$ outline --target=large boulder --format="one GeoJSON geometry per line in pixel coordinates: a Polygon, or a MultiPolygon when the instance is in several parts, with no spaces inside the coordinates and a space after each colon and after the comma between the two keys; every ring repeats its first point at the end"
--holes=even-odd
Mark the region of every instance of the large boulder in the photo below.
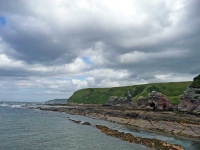
{"type": "Polygon", "coordinates": [[[198,113],[200,112],[200,75],[197,75],[199,76],[195,77],[191,85],[189,86],[188,87],[184,92],[184,94],[180,97],[180,101],[178,105],[178,110],[181,111],[191,112],[198,113]]]}
{"type": "Polygon", "coordinates": [[[165,95],[161,93],[154,91],[153,91],[150,93],[149,94],[147,98],[143,97],[139,97],[138,102],[137,100],[138,108],[144,108],[158,110],[172,110],[173,108],[171,104],[165,95]]]}

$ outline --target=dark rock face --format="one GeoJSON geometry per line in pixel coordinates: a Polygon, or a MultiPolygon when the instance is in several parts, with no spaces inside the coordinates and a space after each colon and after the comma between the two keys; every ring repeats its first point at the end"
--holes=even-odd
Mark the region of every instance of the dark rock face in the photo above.
{"type": "Polygon", "coordinates": [[[115,96],[111,96],[105,104],[102,105],[105,106],[135,106],[133,102],[132,103],[132,98],[130,93],[128,90],[127,95],[127,97],[126,98],[122,98],[115,96]]]}
{"type": "Polygon", "coordinates": [[[191,112],[197,113],[200,112],[200,88],[196,88],[192,86],[189,86],[185,91],[183,95],[180,97],[180,101],[178,105],[178,110],[182,111],[191,112]]]}
{"type": "Polygon", "coordinates": [[[139,98],[137,102],[139,108],[155,109],[158,110],[172,110],[173,108],[171,104],[165,95],[161,93],[154,91],[152,91],[148,96],[148,98],[142,97],[139,98]]]}

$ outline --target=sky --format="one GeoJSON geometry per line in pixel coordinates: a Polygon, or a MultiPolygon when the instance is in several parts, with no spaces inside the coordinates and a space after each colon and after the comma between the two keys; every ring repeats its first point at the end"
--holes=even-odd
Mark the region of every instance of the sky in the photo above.
{"type": "Polygon", "coordinates": [[[193,78],[200,73],[200,17],[199,0],[128,0],[27,0],[0,0],[0,101],[44,101],[56,98],[68,98],[77,90],[84,88],[111,87],[160,82],[192,81],[193,78]]]}

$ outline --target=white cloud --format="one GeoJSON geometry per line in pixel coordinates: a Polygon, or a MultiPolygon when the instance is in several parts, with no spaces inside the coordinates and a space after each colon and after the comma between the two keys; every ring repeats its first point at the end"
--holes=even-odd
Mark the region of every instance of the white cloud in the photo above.
{"type": "Polygon", "coordinates": [[[122,70],[118,71],[120,70],[106,69],[95,69],[97,70],[92,70],[87,72],[87,75],[94,77],[96,79],[122,79],[127,77],[129,73],[127,72],[129,71],[124,70],[122,70]]]}
{"type": "Polygon", "coordinates": [[[192,81],[190,80],[194,78],[194,75],[188,74],[173,73],[169,73],[167,74],[159,74],[155,75],[157,81],[162,82],[171,82],[186,81],[192,81]]]}
{"type": "Polygon", "coordinates": [[[6,24],[0,27],[0,76],[1,78],[0,85],[4,90],[11,91],[17,91],[22,95],[22,93],[29,93],[68,94],[85,87],[103,87],[129,85],[152,82],[179,81],[192,80],[193,77],[199,73],[200,67],[199,57],[200,53],[199,48],[199,7],[199,2],[196,0],[189,1],[183,0],[146,1],[130,0],[86,0],[82,1],[60,0],[51,1],[47,0],[38,0],[30,1],[22,0],[14,5],[10,1],[4,0],[0,0],[0,14],[6,19],[6,24]]]}
{"type": "Polygon", "coordinates": [[[165,59],[177,58],[184,57],[187,55],[188,51],[184,50],[175,50],[177,49],[171,50],[172,49],[168,50],[165,50],[157,52],[146,52],[146,53],[144,52],[136,51],[129,53],[124,54],[120,56],[119,57],[119,61],[122,63],[141,63],[154,61],[162,59],[162,60],[165,59]]]}
{"type": "Polygon", "coordinates": [[[89,77],[85,78],[85,79],[89,85],[93,85],[94,87],[95,82],[95,78],[93,77],[89,77]]]}
{"type": "Polygon", "coordinates": [[[121,85],[119,82],[115,81],[111,81],[108,79],[105,79],[101,80],[101,81],[98,86],[101,87],[117,87],[121,85]]]}
{"type": "Polygon", "coordinates": [[[24,66],[23,62],[18,60],[13,60],[6,55],[4,54],[0,54],[0,67],[20,67],[24,66]]]}
{"type": "Polygon", "coordinates": [[[87,86],[87,82],[85,81],[74,79],[72,79],[72,84],[76,86],[78,88],[86,88],[87,86]]]}

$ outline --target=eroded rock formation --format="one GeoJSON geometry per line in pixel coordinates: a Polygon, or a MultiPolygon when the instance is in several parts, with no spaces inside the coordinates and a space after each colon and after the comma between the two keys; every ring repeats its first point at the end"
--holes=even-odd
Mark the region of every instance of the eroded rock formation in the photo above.
{"type": "Polygon", "coordinates": [[[156,109],[157,110],[172,110],[173,108],[171,104],[165,95],[161,93],[154,91],[152,91],[148,96],[147,98],[143,97],[139,97],[138,101],[137,102],[138,108],[156,109]]]}

